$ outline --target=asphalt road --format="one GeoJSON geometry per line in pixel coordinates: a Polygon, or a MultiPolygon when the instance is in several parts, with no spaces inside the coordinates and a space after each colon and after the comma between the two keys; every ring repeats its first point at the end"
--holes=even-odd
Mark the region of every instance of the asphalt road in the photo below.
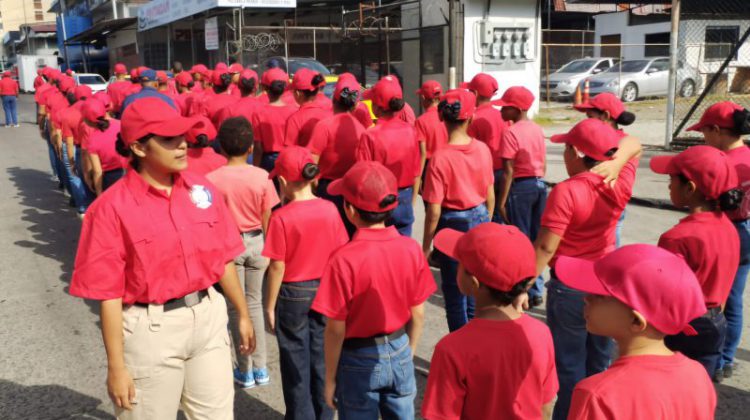
{"type": "MultiPolygon", "coordinates": [[[[0,305],[0,419],[110,419],[113,411],[105,390],[106,361],[99,328],[98,305],[69,296],[67,292],[74,260],[80,223],[64,197],[51,181],[46,147],[32,122],[34,109],[31,96],[22,96],[20,103],[21,128],[0,128],[0,197],[0,305]]],[[[281,419],[284,408],[279,376],[278,357],[275,339],[268,337],[269,365],[272,381],[269,386],[236,393],[236,418],[281,419]]],[[[739,368],[733,378],[718,386],[719,402],[718,419],[746,418],[750,399],[750,328],[746,326],[744,344],[738,354],[739,368]]],[[[655,243],[661,233],[673,225],[683,215],[672,211],[630,206],[624,226],[624,243],[655,243]]],[[[430,297],[426,310],[426,329],[416,356],[417,376],[421,395],[434,345],[447,331],[440,293],[430,297]]],[[[561,173],[560,148],[550,148],[550,169],[561,173]]],[[[421,238],[422,212],[419,208],[414,238],[421,238]]],[[[544,310],[533,313],[544,319],[544,310]]],[[[750,318],[750,310],[746,310],[746,317],[750,318]]]]}

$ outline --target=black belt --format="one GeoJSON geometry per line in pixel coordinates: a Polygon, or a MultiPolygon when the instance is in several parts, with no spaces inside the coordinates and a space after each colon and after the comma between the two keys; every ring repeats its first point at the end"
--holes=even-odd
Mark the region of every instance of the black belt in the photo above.
{"type": "MultiPolygon", "coordinates": [[[[163,304],[163,311],[165,312],[186,307],[191,307],[196,305],[200,303],[208,294],[208,289],[207,288],[189,294],[180,298],[171,299],[163,304]]],[[[147,307],[150,305],[148,303],[144,303],[136,302],[134,305],[142,307],[147,307]]]]}
{"type": "Polygon", "coordinates": [[[244,232],[242,234],[243,236],[247,236],[253,238],[251,237],[256,237],[262,234],[263,233],[262,229],[257,229],[252,231],[244,232]]]}
{"type": "Polygon", "coordinates": [[[517,182],[521,181],[530,180],[532,179],[537,180],[541,179],[541,177],[531,176],[527,177],[518,177],[513,179],[513,182],[517,182]]]}
{"type": "Polygon", "coordinates": [[[405,333],[405,329],[403,327],[394,332],[386,335],[380,335],[362,338],[349,338],[344,340],[343,347],[351,350],[372,347],[390,342],[402,337],[405,333]]]}

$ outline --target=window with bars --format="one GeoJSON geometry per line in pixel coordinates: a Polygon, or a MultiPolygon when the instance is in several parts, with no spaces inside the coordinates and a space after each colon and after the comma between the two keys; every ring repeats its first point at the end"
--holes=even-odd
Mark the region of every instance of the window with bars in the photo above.
{"type": "Polygon", "coordinates": [[[44,13],[41,11],[35,11],[35,20],[38,21],[43,21],[44,19],[44,13]]]}
{"type": "Polygon", "coordinates": [[[34,0],[34,9],[41,10],[42,8],[42,1],[40,0],[34,0]]]}
{"type": "MultiPolygon", "coordinates": [[[[739,39],[739,26],[725,26],[721,27],[713,26],[708,26],[705,32],[705,52],[704,56],[705,60],[723,60],[727,58],[739,39]]],[[[733,60],[738,58],[736,53],[733,60]]]]}

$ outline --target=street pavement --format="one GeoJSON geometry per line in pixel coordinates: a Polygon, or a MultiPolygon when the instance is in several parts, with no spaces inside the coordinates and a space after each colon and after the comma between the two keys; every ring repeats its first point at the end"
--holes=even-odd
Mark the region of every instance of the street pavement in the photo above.
{"type": "MultiPolygon", "coordinates": [[[[80,225],[65,197],[51,180],[46,146],[32,123],[34,109],[32,97],[24,94],[20,101],[21,128],[0,128],[0,144],[3,148],[0,158],[0,190],[4,198],[0,203],[0,321],[0,419],[110,419],[114,413],[105,388],[106,360],[101,338],[97,304],[72,297],[67,293],[72,271],[80,225]]],[[[271,385],[247,391],[237,390],[235,401],[236,418],[241,419],[275,419],[283,417],[284,407],[281,391],[276,340],[269,336],[268,344],[271,385]]],[[[747,409],[750,405],[750,328],[745,325],[745,342],[738,353],[738,368],[734,377],[717,386],[719,400],[718,419],[747,418],[747,409]]],[[[660,234],[676,223],[682,213],[663,209],[631,205],[627,210],[623,233],[623,243],[656,243],[660,234]]],[[[419,408],[433,347],[447,332],[440,291],[427,302],[425,331],[415,358],[419,395],[416,402],[419,408]]],[[[638,173],[636,193],[668,201],[666,180],[649,172],[645,158],[638,173]]],[[[558,182],[565,178],[560,146],[549,146],[549,181],[558,182]]],[[[423,218],[422,206],[418,206],[414,237],[421,239],[423,218]]],[[[532,315],[544,320],[544,310],[533,310],[532,315]]],[[[750,310],[745,309],[746,318],[750,319],[750,310]]],[[[438,283],[440,273],[433,271],[438,283]]]]}

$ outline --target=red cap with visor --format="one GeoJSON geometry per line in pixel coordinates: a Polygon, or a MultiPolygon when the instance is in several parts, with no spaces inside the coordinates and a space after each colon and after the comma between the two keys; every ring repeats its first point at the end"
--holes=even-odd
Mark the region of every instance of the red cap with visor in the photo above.
{"type": "Polygon", "coordinates": [[[492,105],[503,107],[514,107],[522,111],[526,111],[530,109],[534,102],[535,98],[532,92],[526,88],[521,86],[514,86],[509,88],[505,91],[500,99],[492,101],[492,105]]]}
{"type": "Polygon", "coordinates": [[[310,164],[314,164],[311,153],[308,149],[300,146],[290,146],[281,151],[275,163],[274,169],[269,174],[269,178],[274,178],[281,175],[287,182],[296,182],[304,180],[303,171],[306,165],[310,164]]]}
{"type": "Polygon", "coordinates": [[[597,95],[587,102],[579,105],[575,105],[574,108],[579,111],[584,112],[594,109],[603,112],[609,112],[610,117],[615,120],[619,118],[621,114],[625,111],[625,107],[621,100],[615,95],[609,92],[605,92],[597,95]]]}
{"type": "Polygon", "coordinates": [[[739,186],[739,180],[735,167],[730,161],[728,155],[719,149],[706,145],[696,145],[674,156],[656,156],[651,159],[650,166],[655,173],[671,175],[677,175],[681,174],[696,184],[698,190],[711,200],[718,199],[722,194],[739,186]]]}
{"type": "Polygon", "coordinates": [[[495,95],[498,89],[498,84],[495,78],[488,74],[484,73],[479,73],[474,76],[470,82],[461,83],[460,88],[468,89],[476,92],[480,96],[490,98],[495,95]]]}
{"type": "Polygon", "coordinates": [[[123,113],[121,121],[121,136],[126,146],[150,134],[169,138],[183,135],[193,128],[204,124],[200,119],[183,117],[172,107],[163,100],[155,97],[145,97],[131,103],[123,113]]]}
{"type": "Polygon", "coordinates": [[[383,109],[388,110],[390,101],[393,99],[403,99],[403,92],[397,78],[391,75],[389,75],[382,78],[371,88],[365,91],[362,98],[371,100],[374,104],[383,109]]]}
{"type": "Polygon", "coordinates": [[[387,196],[398,196],[397,180],[393,173],[380,163],[371,161],[361,161],[352,166],[344,177],[330,183],[328,187],[328,193],[335,196],[339,195],[343,196],[345,200],[358,209],[371,212],[382,213],[396,208],[399,204],[397,199],[391,204],[384,207],[380,205],[387,196]]]}
{"type": "Polygon", "coordinates": [[[567,134],[553,135],[550,140],[553,143],[564,143],[572,146],[585,155],[598,161],[605,161],[613,159],[606,154],[611,150],[618,148],[619,142],[623,137],[622,133],[616,130],[608,124],[597,119],[592,118],[588,118],[576,124],[567,134]]]}
{"type": "MultiPolygon", "coordinates": [[[[440,98],[439,110],[446,106],[456,108],[458,115],[457,120],[467,120],[473,116],[476,108],[476,98],[473,92],[462,88],[449,90],[444,96],[440,98]]],[[[442,113],[438,113],[441,120],[443,119],[442,113]]]]}
{"type": "Polygon", "coordinates": [[[438,81],[432,80],[428,80],[423,83],[420,89],[417,89],[415,93],[429,100],[437,98],[441,96],[443,91],[442,87],[438,81]]]}
{"type": "Polygon", "coordinates": [[[745,108],[735,103],[730,101],[722,101],[714,104],[707,109],[702,116],[699,122],[689,127],[687,131],[700,131],[706,127],[718,126],[719,128],[731,129],[735,127],[734,114],[735,111],[741,111],[745,108]]]}
{"type": "Polygon", "coordinates": [[[262,84],[266,86],[270,86],[273,82],[278,81],[282,81],[287,84],[289,80],[288,74],[280,68],[271,68],[262,73],[262,84]]]}

